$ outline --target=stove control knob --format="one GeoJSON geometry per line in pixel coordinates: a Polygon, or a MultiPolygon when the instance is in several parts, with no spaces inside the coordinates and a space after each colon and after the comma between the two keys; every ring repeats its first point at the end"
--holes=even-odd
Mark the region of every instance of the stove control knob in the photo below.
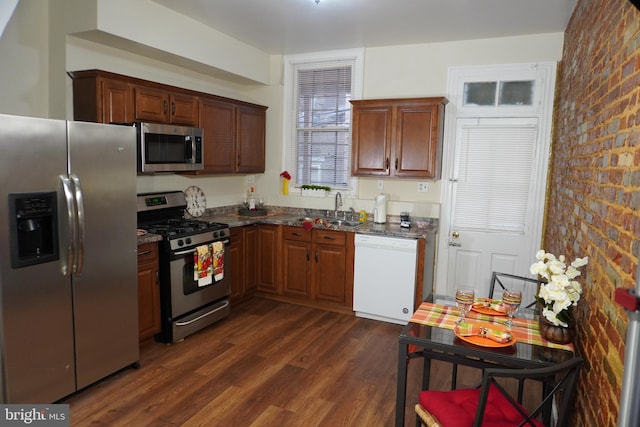
{"type": "Polygon", "coordinates": [[[183,246],[184,244],[183,240],[181,239],[180,238],[177,242],[178,246],[183,246]]]}
{"type": "Polygon", "coordinates": [[[214,233],[213,231],[213,236],[214,238],[218,238],[219,236],[219,232],[215,231],[214,233]]]}
{"type": "Polygon", "coordinates": [[[186,243],[189,244],[193,243],[192,242],[191,238],[187,237],[186,239],[186,243]]]}

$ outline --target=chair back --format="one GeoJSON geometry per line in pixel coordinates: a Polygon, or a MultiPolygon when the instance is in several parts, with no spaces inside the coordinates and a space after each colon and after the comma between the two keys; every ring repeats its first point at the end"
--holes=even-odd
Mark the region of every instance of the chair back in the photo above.
{"type": "Polygon", "coordinates": [[[488,298],[500,298],[504,290],[520,290],[522,293],[522,302],[521,307],[526,308],[530,308],[534,307],[536,303],[535,296],[537,295],[539,285],[547,282],[544,279],[540,280],[533,278],[498,272],[493,272],[490,285],[489,294],[488,298]]]}
{"type": "Polygon", "coordinates": [[[549,367],[529,369],[512,369],[490,368],[484,371],[480,396],[473,427],[478,427],[482,424],[482,420],[486,407],[490,387],[495,387],[504,395],[509,402],[525,419],[524,425],[534,425],[532,420],[540,416],[546,426],[563,427],[568,425],[573,407],[575,389],[577,385],[578,376],[584,360],[577,356],[568,360],[549,367]],[[528,413],[524,412],[520,402],[512,397],[495,379],[500,378],[513,378],[524,381],[534,380],[542,382],[543,396],[539,405],[528,413]],[[554,402],[558,413],[553,417],[554,402]]]}

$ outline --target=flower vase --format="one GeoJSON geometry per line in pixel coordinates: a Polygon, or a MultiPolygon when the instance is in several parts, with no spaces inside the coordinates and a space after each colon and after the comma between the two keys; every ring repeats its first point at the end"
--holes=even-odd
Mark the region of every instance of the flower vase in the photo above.
{"type": "Polygon", "coordinates": [[[284,195],[288,195],[289,193],[289,180],[283,178],[282,181],[282,194],[284,195]]]}
{"type": "Polygon", "coordinates": [[[557,326],[550,322],[542,315],[539,316],[539,326],[540,336],[550,342],[561,344],[567,344],[573,341],[576,333],[575,326],[572,322],[567,327],[557,326]]]}

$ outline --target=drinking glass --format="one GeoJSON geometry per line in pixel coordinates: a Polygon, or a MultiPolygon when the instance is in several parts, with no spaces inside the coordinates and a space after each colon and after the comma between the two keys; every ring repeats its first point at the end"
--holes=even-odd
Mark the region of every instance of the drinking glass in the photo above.
{"type": "Polygon", "coordinates": [[[474,300],[475,293],[473,288],[466,287],[462,287],[456,289],[456,301],[457,305],[460,310],[460,317],[456,323],[462,322],[467,314],[470,310],[473,304],[474,300]]]}
{"type": "Polygon", "coordinates": [[[513,317],[521,303],[522,299],[522,295],[521,291],[515,290],[505,290],[503,293],[503,299],[502,304],[508,316],[507,326],[508,330],[511,330],[513,321],[513,317]]]}

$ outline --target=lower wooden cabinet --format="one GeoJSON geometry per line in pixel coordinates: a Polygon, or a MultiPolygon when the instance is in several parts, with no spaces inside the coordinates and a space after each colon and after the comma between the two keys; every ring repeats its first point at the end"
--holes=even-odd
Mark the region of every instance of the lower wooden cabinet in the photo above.
{"type": "Polygon", "coordinates": [[[269,225],[263,224],[258,227],[257,241],[258,251],[256,261],[256,282],[257,290],[262,292],[282,294],[279,278],[280,256],[280,251],[282,239],[282,226],[278,225],[269,225]]]}
{"type": "Polygon", "coordinates": [[[228,250],[231,261],[232,289],[231,300],[233,304],[244,300],[256,294],[261,297],[313,306],[343,312],[350,312],[353,306],[353,285],[354,233],[335,230],[314,229],[308,232],[303,227],[263,224],[231,228],[231,243],[228,250]]]}
{"type": "Polygon", "coordinates": [[[257,233],[258,225],[250,225],[241,227],[233,227],[230,231],[230,244],[227,250],[231,261],[230,278],[231,276],[231,292],[230,299],[233,306],[252,297],[256,289],[256,276],[257,233]]]}
{"type": "Polygon", "coordinates": [[[322,305],[326,304],[350,308],[352,307],[353,271],[353,233],[341,231],[315,229],[307,231],[300,227],[284,226],[283,231],[283,294],[289,296],[296,297],[322,305]]]}
{"type": "Polygon", "coordinates": [[[147,243],[138,246],[138,286],[139,320],[139,341],[152,337],[161,331],[160,295],[159,280],[158,243],[147,243]]]}

